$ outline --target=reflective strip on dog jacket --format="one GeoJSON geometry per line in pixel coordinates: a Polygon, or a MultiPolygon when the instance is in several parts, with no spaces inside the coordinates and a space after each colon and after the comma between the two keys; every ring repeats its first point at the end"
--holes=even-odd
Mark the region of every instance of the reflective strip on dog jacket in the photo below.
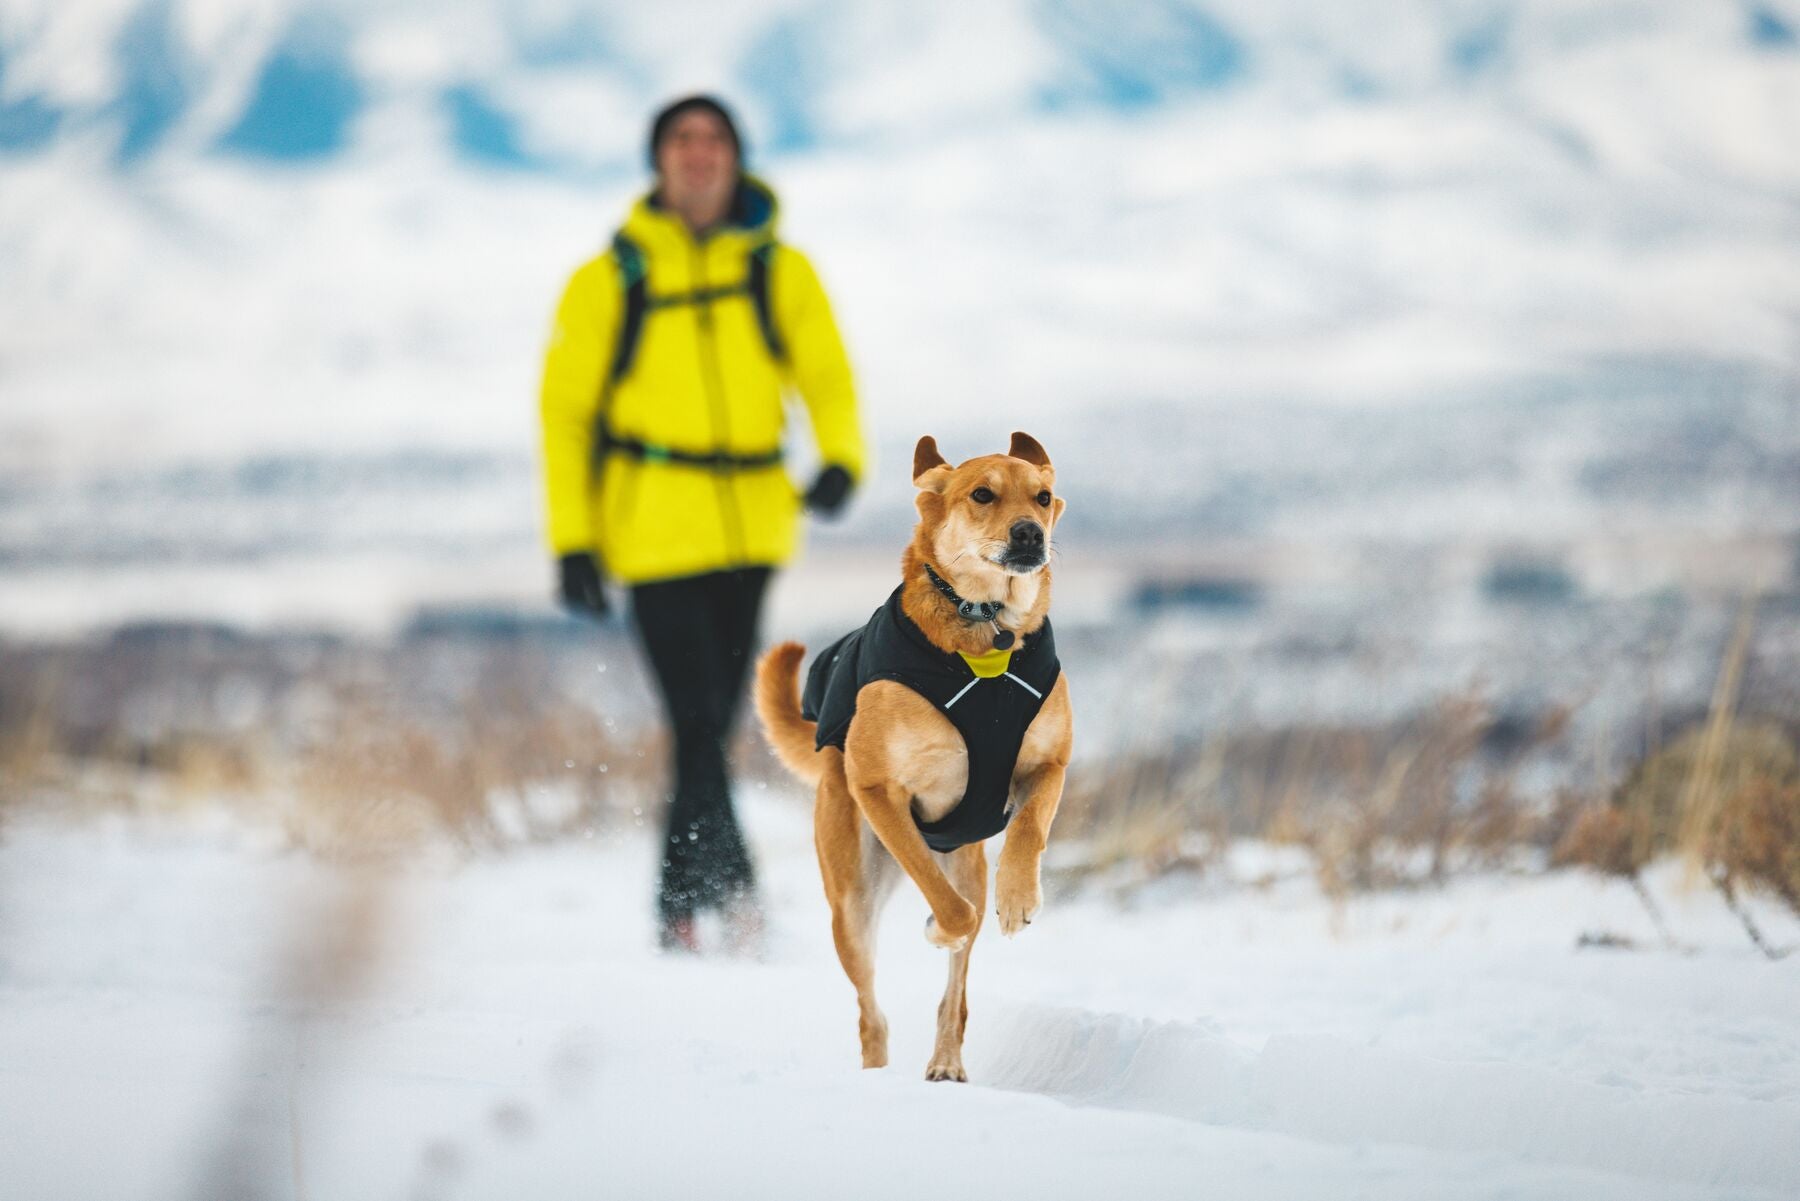
{"type": "Polygon", "coordinates": [[[935,648],[902,609],[900,587],[865,625],[822,650],[810,667],[802,699],[803,716],[817,722],[816,747],[843,747],[860,689],[876,680],[892,680],[923,696],[951,721],[963,738],[968,755],[968,785],[958,805],[937,822],[915,821],[929,847],[941,852],[986,839],[1004,829],[1010,816],[1007,806],[1011,779],[1025,733],[1054,685],[1060,671],[1050,623],[1021,638],[1001,672],[984,679],[960,655],[935,648]]]}

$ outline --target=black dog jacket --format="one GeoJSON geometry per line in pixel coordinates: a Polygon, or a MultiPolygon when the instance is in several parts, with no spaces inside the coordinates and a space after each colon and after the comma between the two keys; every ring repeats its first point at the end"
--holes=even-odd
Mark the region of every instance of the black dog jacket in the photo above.
{"type": "Polygon", "coordinates": [[[967,789],[957,806],[936,823],[915,820],[928,846],[940,853],[989,838],[1007,826],[1009,786],[1024,735],[1061,671],[1049,620],[1013,648],[1003,673],[983,679],[961,655],[937,649],[902,609],[900,587],[866,624],[821,651],[810,667],[802,699],[803,716],[817,723],[816,747],[843,747],[861,687],[878,680],[894,680],[927,699],[954,724],[964,740],[969,759],[967,789]]]}

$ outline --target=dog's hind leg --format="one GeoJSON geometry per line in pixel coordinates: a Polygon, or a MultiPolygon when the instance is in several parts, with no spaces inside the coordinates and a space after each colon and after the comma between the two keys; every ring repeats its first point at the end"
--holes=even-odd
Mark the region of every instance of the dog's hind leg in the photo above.
{"type": "Polygon", "coordinates": [[[832,756],[818,787],[814,810],[815,842],[826,893],[831,907],[833,940],[841,963],[856,991],[863,1068],[886,1067],[888,1026],[875,998],[874,985],[875,920],[893,880],[892,862],[863,821],[845,783],[841,754],[829,749],[821,754],[832,756]]]}
{"type": "Polygon", "coordinates": [[[976,842],[940,857],[947,869],[946,874],[959,893],[974,906],[977,914],[977,927],[961,948],[951,952],[947,985],[938,1009],[937,1032],[933,1054],[926,1070],[927,1080],[964,1082],[968,1079],[961,1059],[968,1012],[966,994],[968,963],[986,903],[988,866],[983,845],[976,842]]]}

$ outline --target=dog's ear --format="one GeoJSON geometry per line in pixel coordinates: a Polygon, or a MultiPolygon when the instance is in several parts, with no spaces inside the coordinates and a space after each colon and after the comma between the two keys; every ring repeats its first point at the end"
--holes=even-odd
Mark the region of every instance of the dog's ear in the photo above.
{"type": "Polygon", "coordinates": [[[1008,454],[1012,457],[1019,458],[1041,468],[1047,468],[1051,466],[1048,454],[1037,440],[1027,433],[1016,430],[1012,435],[1008,454]]]}
{"type": "Polygon", "coordinates": [[[938,450],[935,440],[931,435],[921,437],[915,448],[913,467],[913,482],[917,488],[939,493],[944,490],[951,472],[951,468],[938,450]]]}

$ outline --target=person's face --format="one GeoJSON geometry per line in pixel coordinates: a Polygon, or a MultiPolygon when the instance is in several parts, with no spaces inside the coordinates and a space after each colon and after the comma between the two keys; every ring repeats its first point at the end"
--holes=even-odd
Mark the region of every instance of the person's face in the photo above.
{"type": "Polygon", "coordinates": [[[672,123],[657,148],[656,165],[665,200],[674,208],[723,204],[729,197],[737,172],[736,153],[726,126],[715,114],[702,110],[691,110],[681,114],[672,123]]]}

